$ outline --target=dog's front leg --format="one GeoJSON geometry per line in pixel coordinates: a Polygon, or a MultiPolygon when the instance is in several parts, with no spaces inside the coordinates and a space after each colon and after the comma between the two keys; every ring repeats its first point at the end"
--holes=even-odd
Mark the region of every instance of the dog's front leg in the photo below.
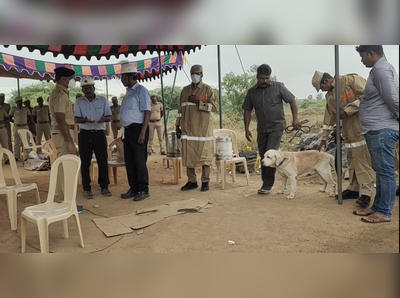
{"type": "Polygon", "coordinates": [[[287,199],[294,199],[297,189],[297,176],[293,175],[290,175],[289,177],[291,185],[291,192],[287,197],[287,199]]]}
{"type": "Polygon", "coordinates": [[[282,176],[282,184],[281,188],[278,192],[278,194],[284,194],[286,189],[287,181],[288,177],[284,175],[280,175],[282,176]]]}

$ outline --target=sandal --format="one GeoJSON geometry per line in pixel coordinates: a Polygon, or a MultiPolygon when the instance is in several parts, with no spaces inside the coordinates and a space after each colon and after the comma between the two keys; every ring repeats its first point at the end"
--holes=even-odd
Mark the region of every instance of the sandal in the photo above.
{"type": "Polygon", "coordinates": [[[353,214],[359,216],[364,216],[362,217],[373,215],[371,214],[375,214],[373,213],[375,212],[370,209],[362,209],[364,210],[357,211],[353,211],[353,214]]]}
{"type": "Polygon", "coordinates": [[[361,221],[368,223],[373,223],[371,224],[380,223],[386,223],[391,221],[391,219],[389,218],[387,218],[379,214],[372,214],[366,217],[361,218],[361,221]]]}

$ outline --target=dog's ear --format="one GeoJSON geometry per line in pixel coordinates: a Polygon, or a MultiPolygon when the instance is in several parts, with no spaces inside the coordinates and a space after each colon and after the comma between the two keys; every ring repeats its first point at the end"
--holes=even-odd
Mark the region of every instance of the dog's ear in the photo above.
{"type": "Polygon", "coordinates": [[[280,151],[276,150],[274,151],[275,159],[275,165],[278,167],[284,159],[284,157],[282,156],[280,151]]]}

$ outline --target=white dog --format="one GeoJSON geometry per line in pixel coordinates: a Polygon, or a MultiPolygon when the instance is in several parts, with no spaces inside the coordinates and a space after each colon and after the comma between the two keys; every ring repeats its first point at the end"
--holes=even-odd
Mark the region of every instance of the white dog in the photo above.
{"type": "Polygon", "coordinates": [[[287,197],[287,199],[293,199],[296,193],[297,187],[297,176],[300,175],[305,174],[314,170],[316,171],[323,181],[324,186],[319,190],[324,193],[329,183],[333,189],[330,195],[332,197],[336,195],[336,184],[333,179],[331,173],[331,166],[334,167],[334,157],[330,154],[313,150],[308,151],[292,152],[273,150],[268,150],[265,154],[261,162],[263,166],[274,167],[282,176],[282,186],[278,194],[283,194],[286,189],[287,180],[289,177],[291,184],[291,193],[287,197]]]}

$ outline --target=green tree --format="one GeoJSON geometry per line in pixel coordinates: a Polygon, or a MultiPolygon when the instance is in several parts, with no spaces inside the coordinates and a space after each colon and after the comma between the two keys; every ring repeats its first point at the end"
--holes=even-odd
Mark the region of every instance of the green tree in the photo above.
{"type": "MultiPolygon", "coordinates": [[[[165,86],[164,89],[164,104],[165,116],[168,122],[168,120],[170,111],[174,110],[178,110],[180,103],[180,96],[182,89],[182,87],[177,87],[175,86],[172,94],[172,86],[165,86]]],[[[157,95],[159,103],[160,102],[162,102],[162,95],[161,88],[158,88],[149,92],[157,95]]]]}
{"type": "Polygon", "coordinates": [[[316,97],[317,100],[322,100],[323,98],[323,94],[322,93],[318,93],[316,97]]]}
{"type": "MultiPolygon", "coordinates": [[[[40,96],[44,98],[45,102],[56,85],[52,82],[34,82],[36,83],[20,88],[20,95],[24,100],[28,99],[31,100],[31,105],[36,106],[37,104],[36,99],[40,96]]],[[[76,87],[71,89],[70,89],[69,93],[71,101],[75,102],[75,95],[82,92],[80,87],[76,87]]],[[[15,99],[18,95],[18,91],[14,88],[11,92],[11,97],[8,102],[11,106],[15,106],[15,99]]]]}

